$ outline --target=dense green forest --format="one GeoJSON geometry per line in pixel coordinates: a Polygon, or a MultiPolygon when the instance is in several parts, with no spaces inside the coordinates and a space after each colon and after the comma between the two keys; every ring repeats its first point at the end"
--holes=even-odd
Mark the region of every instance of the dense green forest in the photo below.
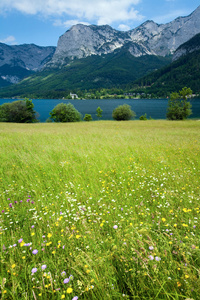
{"type": "MultiPolygon", "coordinates": [[[[68,97],[70,93],[78,93],[80,97],[86,97],[85,89],[90,95],[95,93],[95,97],[104,89],[111,90],[108,94],[112,94],[112,89],[123,89],[123,95],[126,90],[127,84],[132,84],[135,80],[144,76],[170,63],[172,58],[170,57],[161,57],[148,55],[141,57],[134,57],[126,50],[121,51],[116,51],[115,53],[99,56],[94,55],[89,57],[71,62],[61,69],[46,69],[31,76],[26,78],[16,85],[9,86],[0,90],[0,97],[27,96],[33,98],[53,98],[68,97]]],[[[114,91],[115,95],[120,92],[114,91]]]]}

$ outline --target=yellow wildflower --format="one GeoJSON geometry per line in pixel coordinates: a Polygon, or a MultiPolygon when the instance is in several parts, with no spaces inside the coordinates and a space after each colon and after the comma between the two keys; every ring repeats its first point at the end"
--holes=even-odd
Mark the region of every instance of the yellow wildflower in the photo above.
{"type": "Polygon", "coordinates": [[[68,295],[69,294],[73,292],[73,289],[72,288],[68,288],[67,291],[68,295]]]}

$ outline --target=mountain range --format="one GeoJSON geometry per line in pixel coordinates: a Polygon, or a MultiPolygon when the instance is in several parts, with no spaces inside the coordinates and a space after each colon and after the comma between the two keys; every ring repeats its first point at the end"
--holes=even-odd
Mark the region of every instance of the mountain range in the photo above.
{"type": "Polygon", "coordinates": [[[195,42],[196,44],[195,52],[199,50],[198,38],[192,39],[194,37],[200,33],[200,5],[193,13],[185,17],[180,17],[169,23],[165,24],[157,24],[152,21],[147,21],[141,25],[134,29],[126,32],[118,31],[107,25],[100,26],[92,25],[88,26],[80,24],[73,26],[60,37],[58,41],[57,47],[41,47],[33,44],[10,46],[0,43],[0,87],[8,86],[0,90],[0,96],[8,96],[20,95],[30,93],[37,95],[41,95],[42,91],[46,93],[53,91],[63,91],[73,89],[87,89],[118,87],[135,81],[154,71],[159,70],[170,63],[174,64],[178,60],[193,52],[195,42]],[[190,47],[186,42],[191,39],[190,47]]]}

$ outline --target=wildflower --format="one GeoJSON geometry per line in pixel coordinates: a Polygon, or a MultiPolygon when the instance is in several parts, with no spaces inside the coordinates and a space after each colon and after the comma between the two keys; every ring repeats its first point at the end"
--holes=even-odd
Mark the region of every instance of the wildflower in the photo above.
{"type": "Polygon", "coordinates": [[[180,287],[181,285],[181,283],[179,282],[177,282],[177,286],[180,287]]]}
{"type": "Polygon", "coordinates": [[[44,270],[48,267],[46,265],[42,265],[41,268],[43,270],[44,270]]]}
{"type": "Polygon", "coordinates": [[[71,299],[73,300],[78,300],[78,296],[76,296],[71,299]]]}
{"type": "Polygon", "coordinates": [[[62,273],[61,271],[61,275],[63,278],[66,274],[66,272],[64,270],[62,273]]]}
{"type": "Polygon", "coordinates": [[[31,252],[35,255],[38,253],[38,250],[36,249],[31,252]]]}
{"type": "Polygon", "coordinates": [[[167,220],[164,218],[162,218],[162,221],[165,222],[167,220]]]}
{"type": "Polygon", "coordinates": [[[156,256],[155,259],[156,261],[160,261],[162,259],[160,257],[156,256]]]}
{"type": "Polygon", "coordinates": [[[153,246],[149,246],[149,249],[152,250],[155,248],[153,246]]]}
{"type": "Polygon", "coordinates": [[[63,282],[65,284],[69,282],[69,278],[65,278],[63,282]]]}
{"type": "Polygon", "coordinates": [[[18,243],[20,243],[24,240],[22,238],[18,240],[18,243]]]}
{"type": "Polygon", "coordinates": [[[2,213],[6,212],[4,211],[6,210],[2,210],[2,213]]]}
{"type": "Polygon", "coordinates": [[[36,226],[32,225],[31,228],[34,228],[36,226]]]}
{"type": "Polygon", "coordinates": [[[9,207],[12,208],[12,203],[9,203],[9,207]]]}
{"type": "Polygon", "coordinates": [[[33,268],[31,272],[33,273],[31,274],[33,274],[37,272],[37,268],[33,268]]]}
{"type": "Polygon", "coordinates": [[[149,254],[149,259],[152,260],[154,259],[154,256],[150,255],[149,254]]]}
{"type": "Polygon", "coordinates": [[[65,297],[64,293],[61,297],[61,299],[64,299],[65,297]]]}
{"type": "Polygon", "coordinates": [[[68,288],[67,291],[68,295],[69,294],[73,292],[73,289],[72,288],[68,288]]]}
{"type": "Polygon", "coordinates": [[[12,267],[12,269],[14,269],[16,265],[17,264],[13,264],[12,267]]]}
{"type": "Polygon", "coordinates": [[[69,278],[71,280],[75,279],[74,278],[73,275],[70,275],[69,278]]]}
{"type": "Polygon", "coordinates": [[[51,238],[52,234],[50,233],[48,233],[47,237],[50,238],[51,238]]]}
{"type": "Polygon", "coordinates": [[[113,228],[116,229],[119,227],[116,225],[114,225],[113,228]]]}

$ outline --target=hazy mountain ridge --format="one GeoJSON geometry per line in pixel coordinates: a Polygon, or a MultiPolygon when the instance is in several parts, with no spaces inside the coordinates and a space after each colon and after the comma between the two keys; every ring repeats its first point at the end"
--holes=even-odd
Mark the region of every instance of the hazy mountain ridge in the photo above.
{"type": "Polygon", "coordinates": [[[12,83],[17,83],[26,76],[32,74],[32,71],[36,71],[41,70],[44,66],[52,57],[55,51],[56,47],[41,47],[33,44],[15,45],[11,46],[1,43],[0,44],[0,74],[1,80],[5,80],[5,85],[12,83]]]}

